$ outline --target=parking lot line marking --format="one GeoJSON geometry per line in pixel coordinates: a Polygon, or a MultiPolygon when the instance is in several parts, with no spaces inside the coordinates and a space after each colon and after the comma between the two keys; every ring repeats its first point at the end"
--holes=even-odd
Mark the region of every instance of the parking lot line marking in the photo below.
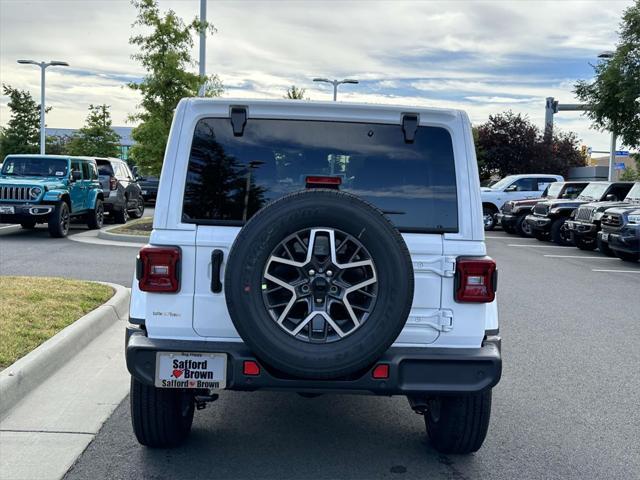
{"type": "Polygon", "coordinates": [[[608,260],[614,260],[618,261],[618,259],[616,258],[608,257],[588,256],[566,255],[561,255],[547,254],[543,256],[545,257],[558,258],[570,258],[587,259],[608,260]]]}
{"type": "Polygon", "coordinates": [[[508,244],[509,247],[519,247],[540,248],[559,248],[566,249],[567,247],[560,246],[556,245],[539,245],[519,244],[508,244]]]}
{"type": "Polygon", "coordinates": [[[0,231],[2,229],[14,228],[20,225],[16,224],[12,224],[14,225],[11,225],[0,227],[0,231]]]}
{"type": "Polygon", "coordinates": [[[620,270],[602,269],[592,269],[592,271],[597,272],[617,273],[629,273],[640,274],[640,270],[620,270]]]}

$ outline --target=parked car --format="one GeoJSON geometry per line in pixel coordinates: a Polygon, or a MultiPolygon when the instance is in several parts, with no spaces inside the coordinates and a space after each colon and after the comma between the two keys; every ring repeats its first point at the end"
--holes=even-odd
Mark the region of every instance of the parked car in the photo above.
{"type": "Polygon", "coordinates": [[[550,184],[539,199],[513,200],[507,201],[503,206],[500,213],[496,214],[496,221],[506,232],[512,234],[516,233],[524,237],[528,237],[532,236],[532,230],[530,224],[525,221],[526,216],[530,214],[535,204],[543,200],[562,199],[573,199],[577,197],[589,182],[555,182],[550,184]]]}
{"type": "Polygon", "coordinates": [[[144,197],[145,202],[154,202],[156,201],[159,183],[159,178],[152,176],[148,176],[144,177],[138,177],[137,181],[141,188],[143,199],[144,197]]]}
{"type": "MultiPolygon", "coordinates": [[[[597,234],[601,227],[601,220],[606,211],[614,206],[626,207],[633,205],[640,207],[640,181],[633,184],[629,184],[630,188],[626,196],[621,202],[617,201],[609,201],[589,203],[581,206],[575,210],[570,219],[566,223],[569,230],[572,236],[573,242],[577,247],[583,250],[594,250],[597,246],[597,234]]],[[[622,194],[623,190],[619,192],[622,194]]]]}
{"type": "Polygon", "coordinates": [[[195,408],[215,400],[219,389],[248,391],[277,390],[307,394],[352,393],[407,396],[413,410],[423,415],[432,446],[446,453],[468,453],[480,449],[487,432],[491,407],[491,391],[502,375],[496,299],[496,264],[486,255],[475,152],[470,122],[464,111],[352,104],[243,100],[245,107],[228,100],[184,99],[177,105],[160,182],[155,221],[149,244],[140,250],[133,287],[126,343],[127,366],[132,376],[130,401],[133,429],[139,442],[156,448],[183,443],[191,428],[195,408]]]}
{"type": "Polygon", "coordinates": [[[521,174],[519,175],[510,175],[498,181],[490,187],[482,187],[481,190],[484,224],[485,230],[493,230],[496,225],[496,220],[495,216],[500,210],[506,201],[512,200],[531,199],[540,198],[548,185],[555,182],[561,182],[565,179],[559,175],[535,174],[521,174]]]}
{"type": "Polygon", "coordinates": [[[25,229],[34,229],[38,223],[47,223],[49,232],[52,237],[63,237],[67,235],[71,218],[84,218],[89,228],[94,229],[101,228],[104,216],[103,193],[98,179],[96,163],[92,158],[29,154],[27,155],[10,155],[5,158],[0,174],[0,223],[18,223],[25,229]]]}
{"type": "Polygon", "coordinates": [[[141,218],[144,213],[145,204],[142,195],[142,190],[136,181],[126,162],[116,158],[96,158],[100,182],[105,195],[105,199],[104,203],[106,212],[112,215],[117,223],[126,223],[130,217],[135,218],[141,218]]]}
{"type": "Polygon", "coordinates": [[[567,227],[566,222],[575,209],[584,204],[601,201],[617,201],[625,197],[632,186],[632,182],[612,182],[596,181],[588,184],[576,199],[559,199],[538,202],[533,208],[533,213],[524,219],[531,225],[534,237],[541,241],[550,239],[555,243],[564,246],[573,245],[571,233],[567,227]]]}
{"type": "Polygon", "coordinates": [[[598,234],[598,246],[601,252],[611,255],[611,253],[625,261],[637,262],[640,258],[640,207],[637,205],[632,205],[625,207],[616,207],[608,209],[603,216],[601,221],[602,229],[598,234]]]}

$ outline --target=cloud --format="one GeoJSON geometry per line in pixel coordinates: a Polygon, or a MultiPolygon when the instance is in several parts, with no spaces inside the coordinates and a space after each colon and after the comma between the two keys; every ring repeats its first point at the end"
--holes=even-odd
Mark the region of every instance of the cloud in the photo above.
{"type": "MultiPolygon", "coordinates": [[[[528,115],[542,127],[545,97],[553,96],[566,103],[574,103],[573,83],[592,74],[589,62],[596,62],[597,52],[615,47],[615,30],[623,11],[633,0],[603,2],[581,1],[548,2],[460,1],[453,2],[309,1],[208,2],[209,19],[218,27],[218,33],[209,37],[207,47],[207,69],[219,74],[226,87],[225,97],[281,98],[291,84],[306,88],[309,98],[331,100],[331,86],[311,83],[313,76],[337,78],[356,77],[361,85],[340,86],[340,100],[459,108],[467,110],[475,123],[485,121],[489,114],[511,109],[528,115]]],[[[47,100],[53,107],[46,124],[57,127],[78,127],[83,123],[89,103],[111,105],[115,124],[123,125],[139,100],[138,94],[125,86],[141,79],[145,71],[130,57],[136,50],[128,43],[136,13],[128,1],[98,0],[85,1],[1,0],[0,5],[0,81],[31,91],[35,98],[39,98],[39,70],[14,63],[19,58],[68,60],[72,68],[47,70],[47,100]]],[[[575,129],[588,143],[601,150],[608,147],[608,136],[589,129],[589,121],[578,114],[564,112],[555,116],[559,127],[575,129]]],[[[198,2],[160,0],[161,11],[171,8],[187,22],[198,14],[198,2]]],[[[0,100],[0,125],[9,120],[5,97],[0,100]]],[[[192,52],[197,59],[197,42],[192,52]]]]}

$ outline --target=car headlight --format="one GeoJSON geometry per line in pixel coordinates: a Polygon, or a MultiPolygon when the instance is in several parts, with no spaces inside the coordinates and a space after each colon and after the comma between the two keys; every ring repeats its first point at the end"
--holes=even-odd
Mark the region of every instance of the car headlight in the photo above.
{"type": "Polygon", "coordinates": [[[39,187],[32,187],[31,189],[30,187],[29,194],[31,199],[37,199],[40,195],[42,193],[42,189],[39,187]]]}
{"type": "Polygon", "coordinates": [[[636,224],[640,224],[640,214],[631,214],[629,215],[628,216],[628,222],[631,223],[636,224]]]}

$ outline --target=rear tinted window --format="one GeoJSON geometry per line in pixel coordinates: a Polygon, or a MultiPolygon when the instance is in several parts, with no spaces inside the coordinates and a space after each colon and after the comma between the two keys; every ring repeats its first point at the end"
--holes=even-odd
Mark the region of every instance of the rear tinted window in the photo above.
{"type": "Polygon", "coordinates": [[[203,119],[196,126],[191,149],[184,197],[183,220],[187,222],[240,225],[268,202],[294,191],[304,189],[306,176],[323,175],[339,176],[342,181],[341,190],[361,196],[381,209],[402,231],[422,231],[453,232],[458,230],[455,170],[451,136],[445,129],[436,127],[419,127],[414,144],[405,143],[402,128],[398,125],[331,122],[249,119],[242,137],[234,137],[229,119],[203,119]]]}
{"type": "Polygon", "coordinates": [[[99,176],[100,175],[105,175],[112,176],[114,173],[113,169],[110,162],[106,161],[98,161],[97,163],[99,176]]]}

